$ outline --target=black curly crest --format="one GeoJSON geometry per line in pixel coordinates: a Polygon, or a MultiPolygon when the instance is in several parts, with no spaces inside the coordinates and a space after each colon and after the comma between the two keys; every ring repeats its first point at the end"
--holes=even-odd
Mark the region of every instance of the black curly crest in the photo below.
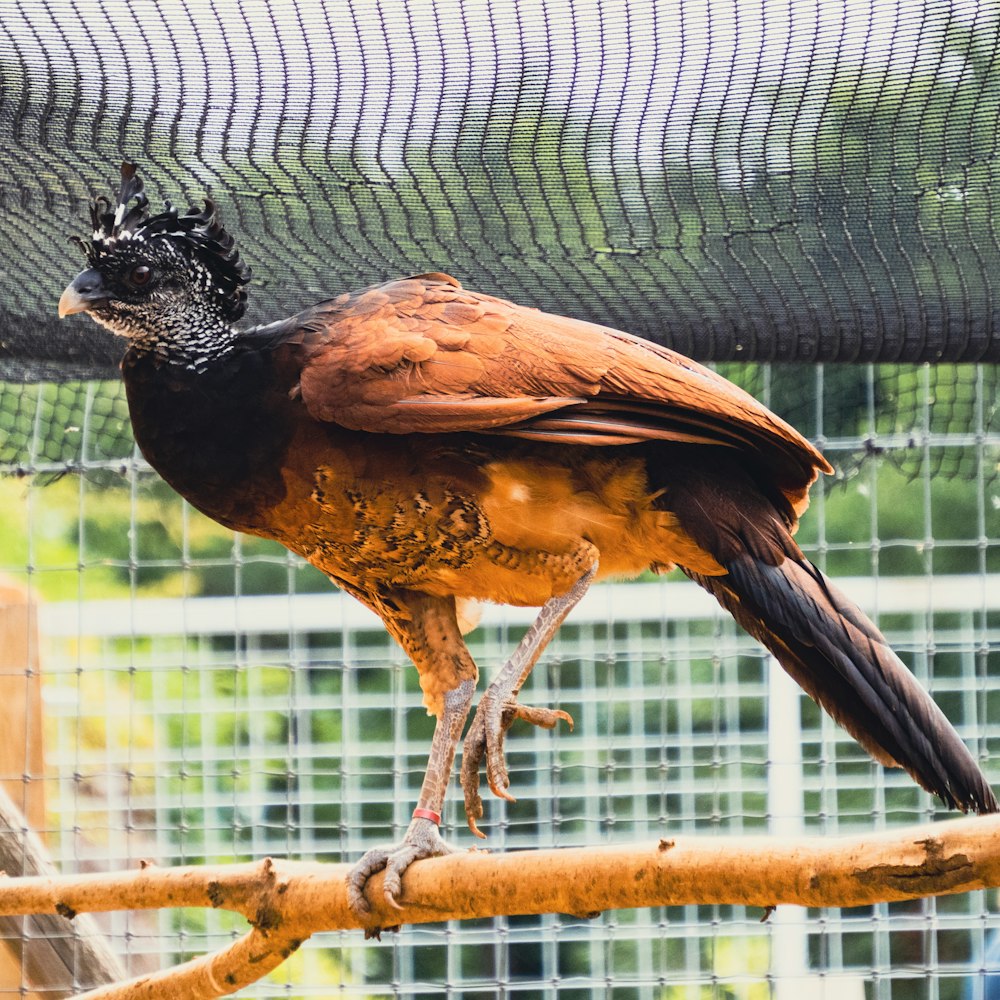
{"type": "Polygon", "coordinates": [[[236,320],[244,313],[247,295],[244,287],[251,279],[251,269],[241,260],[232,236],[221,223],[215,204],[207,198],[202,209],[190,208],[183,216],[168,201],[162,213],[150,217],[143,182],[134,163],[126,161],[121,164],[121,184],[115,206],[106,196],[97,197],[91,206],[91,219],[94,231],[92,241],[74,240],[84,249],[91,267],[99,267],[101,261],[127,242],[165,239],[182,249],[192,250],[211,273],[223,298],[229,319],[236,320]]]}
{"type": "Polygon", "coordinates": [[[91,204],[91,217],[95,241],[107,241],[135,231],[141,225],[148,215],[148,200],[143,192],[144,185],[135,164],[125,160],[121,166],[121,182],[117,203],[112,211],[112,204],[108,198],[101,196],[91,204]],[[130,208],[129,203],[136,198],[136,204],[130,208]]]}

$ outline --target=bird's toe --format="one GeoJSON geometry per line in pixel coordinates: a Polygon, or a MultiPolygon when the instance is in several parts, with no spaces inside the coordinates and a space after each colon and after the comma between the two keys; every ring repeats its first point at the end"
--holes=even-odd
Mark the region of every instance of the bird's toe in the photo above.
{"type": "Polygon", "coordinates": [[[476,823],[483,815],[483,806],[480,794],[480,768],[485,760],[487,780],[493,794],[512,803],[515,799],[508,791],[510,780],[504,754],[505,735],[516,718],[542,728],[554,729],[561,720],[573,728],[574,722],[569,713],[561,710],[521,705],[515,699],[499,700],[487,690],[480,702],[464,742],[461,777],[467,819],[470,830],[478,837],[484,837],[476,823]]]}
{"type": "Polygon", "coordinates": [[[485,741],[482,721],[477,713],[464,742],[460,777],[460,781],[463,791],[466,816],[470,831],[476,836],[484,839],[485,835],[478,829],[477,822],[484,814],[482,799],[479,793],[480,781],[479,772],[485,749],[485,741]]]}
{"type": "Polygon", "coordinates": [[[537,727],[547,729],[554,729],[560,721],[567,723],[571,731],[575,724],[571,715],[562,710],[533,706],[528,706],[515,703],[513,707],[516,713],[514,717],[537,727]]]}
{"type": "Polygon", "coordinates": [[[363,892],[368,881],[372,876],[385,868],[389,857],[389,851],[382,848],[376,848],[366,852],[350,871],[346,877],[348,903],[352,911],[360,917],[367,917],[371,912],[371,908],[363,892]]]}
{"type": "Polygon", "coordinates": [[[411,823],[404,838],[400,843],[387,848],[375,848],[366,852],[346,876],[348,904],[357,917],[365,919],[371,916],[372,907],[365,895],[366,884],[377,873],[384,870],[383,896],[386,903],[396,909],[402,909],[397,899],[402,895],[402,878],[407,869],[416,861],[452,853],[457,851],[442,838],[436,824],[426,819],[416,818],[411,823]]]}
{"type": "Polygon", "coordinates": [[[389,856],[385,868],[385,877],[383,883],[383,895],[387,904],[396,909],[402,909],[396,897],[402,895],[402,877],[407,868],[415,861],[423,857],[435,855],[424,855],[418,847],[410,845],[395,851],[389,856]]]}

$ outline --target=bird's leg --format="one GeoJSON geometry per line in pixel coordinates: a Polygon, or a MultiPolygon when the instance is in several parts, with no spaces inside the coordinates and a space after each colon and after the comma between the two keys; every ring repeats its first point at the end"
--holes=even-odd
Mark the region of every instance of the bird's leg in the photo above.
{"type": "Polygon", "coordinates": [[[457,745],[469,712],[475,687],[474,680],[467,680],[444,696],[444,709],[436,724],[427,766],[417,806],[402,842],[389,848],[370,849],[351,870],[347,878],[348,905],[359,915],[370,914],[370,907],[364,896],[364,886],[371,876],[384,869],[386,873],[383,888],[384,899],[392,906],[399,908],[395,898],[402,890],[402,873],[416,860],[451,853],[457,850],[444,841],[439,832],[439,825],[457,745]]]}
{"type": "Polygon", "coordinates": [[[504,740],[506,732],[516,718],[547,728],[553,728],[560,719],[573,724],[569,714],[558,710],[522,706],[517,703],[516,697],[543,651],[567,616],[587,591],[597,572],[596,559],[566,593],[549,599],[513,653],[484,693],[464,742],[461,777],[469,828],[477,837],[484,837],[475,822],[484,814],[479,792],[479,768],[485,756],[488,783],[494,795],[514,802],[508,791],[509,777],[504,758],[504,740]]]}
{"type": "Polygon", "coordinates": [[[456,618],[454,601],[407,591],[394,591],[390,601],[364,596],[383,618],[390,631],[411,657],[418,669],[428,708],[438,716],[424,778],[413,817],[401,842],[390,847],[370,849],[347,875],[348,902],[353,911],[363,917],[371,912],[363,891],[368,879],[381,870],[386,870],[383,893],[387,903],[398,908],[395,897],[402,892],[401,875],[415,861],[455,851],[439,834],[439,825],[458,742],[470,710],[477,677],[476,667],[461,636],[456,618]]]}

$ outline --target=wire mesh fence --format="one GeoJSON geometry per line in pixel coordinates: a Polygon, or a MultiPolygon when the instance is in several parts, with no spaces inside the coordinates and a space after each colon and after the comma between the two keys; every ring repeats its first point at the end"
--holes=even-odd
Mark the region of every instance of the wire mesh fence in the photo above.
{"type": "MultiPolygon", "coordinates": [[[[345,861],[402,833],[418,789],[432,722],[422,709],[416,675],[375,618],[281,550],[224,532],[189,510],[129,456],[122,472],[100,459],[79,474],[0,480],[7,526],[0,569],[48,598],[41,611],[45,688],[48,836],[64,871],[252,859],[272,855],[345,861]]],[[[516,805],[489,798],[483,827],[494,850],[623,842],[682,833],[846,833],[914,823],[945,814],[901,772],[882,770],[771,666],[763,651],[686,580],[597,587],[566,624],[524,694],[526,703],[557,704],[576,719],[574,733],[514,728],[508,750],[516,805]]],[[[1000,926],[991,894],[847,910],[780,911],[761,925],[761,913],[736,907],[690,906],[603,914],[593,919],[555,915],[406,928],[376,945],[353,933],[319,935],[248,996],[381,996],[697,998],[986,998],[986,950],[1000,926]]],[[[924,448],[969,451],[973,476],[908,476],[883,458],[870,458],[850,477],[819,490],[800,536],[804,546],[871,613],[992,775],[1000,744],[1000,500],[996,489],[997,435],[977,426],[924,439],[924,448]]],[[[108,931],[135,972],[217,947],[243,931],[241,918],[215,912],[112,915],[108,931]]],[[[532,612],[489,608],[471,646],[485,676],[496,671],[532,612]]],[[[444,821],[453,842],[472,846],[455,794],[444,821]]],[[[835,444],[846,454],[858,453],[872,428],[835,444]]]]}
{"type": "MultiPolygon", "coordinates": [[[[927,475],[994,481],[998,471],[993,463],[979,459],[978,444],[1000,432],[1000,369],[992,365],[779,365],[724,363],[716,366],[725,376],[746,389],[804,433],[821,442],[841,476],[854,476],[867,457],[879,454],[910,476],[927,475]]],[[[93,473],[98,468],[123,471],[134,449],[123,385],[117,380],[94,382],[67,381],[26,383],[0,381],[0,466],[14,474],[54,476],[70,471],[93,473]]]]}
{"type": "MultiPolygon", "coordinates": [[[[349,860],[405,827],[430,733],[413,673],[379,626],[284,551],[221,531],[187,508],[136,459],[111,335],[55,322],[54,302],[80,262],[68,242],[125,157],[140,161],[154,203],[215,197],[255,274],[249,319],[272,320],[329,295],[405,273],[450,269],[469,287],[646,335],[718,366],[823,446],[839,476],[818,488],[798,540],[873,614],[994,777],[1000,658],[1000,407],[996,237],[999,14],[994,4],[895,0],[883,4],[472,0],[207,5],[180,0],[141,4],[49,0],[0,4],[0,466],[0,569],[43,599],[47,835],[64,870],[283,856],[349,860]]],[[[903,775],[878,768],[809,702],[779,685],[760,649],[676,580],[600,590],[571,618],[525,694],[573,713],[574,733],[513,732],[509,746],[516,805],[489,800],[484,825],[494,849],[590,844],[683,832],[835,832],[888,827],[939,815],[903,775]]],[[[248,996],[606,997],[666,1000],[858,999],[993,1000],[985,970],[999,925],[990,893],[848,911],[753,913],[738,908],[685,907],[578,918],[558,915],[410,928],[376,946],[353,934],[320,936],[248,996]]],[[[215,912],[111,915],[111,939],[135,972],[205,950],[238,932],[238,920],[215,912]]],[[[484,674],[494,671],[526,622],[518,613],[490,611],[473,647],[484,674]]],[[[445,822],[454,841],[470,841],[454,801],[445,822]]]]}

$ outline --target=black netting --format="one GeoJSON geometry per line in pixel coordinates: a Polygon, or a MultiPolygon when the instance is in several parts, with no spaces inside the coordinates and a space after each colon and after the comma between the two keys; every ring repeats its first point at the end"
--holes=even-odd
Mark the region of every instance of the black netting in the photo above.
{"type": "Polygon", "coordinates": [[[83,318],[58,323],[53,304],[82,261],[67,237],[83,232],[88,198],[112,190],[121,157],[139,161],[152,198],[194,203],[211,191],[255,270],[249,319],[274,319],[322,297],[401,274],[444,268],[480,290],[631,330],[699,358],[728,363],[751,389],[781,384],[770,401],[793,420],[835,442],[855,409],[865,410],[881,432],[871,450],[901,450],[900,462],[931,459],[930,433],[992,433],[996,429],[992,376],[969,364],[924,374],[898,363],[999,360],[1000,338],[994,335],[1000,261],[997,227],[998,16],[991,8],[910,0],[878,5],[603,2],[518,4],[513,0],[257,5],[220,10],[205,4],[67,3],[5,5],[0,30],[0,373],[3,379],[1,462],[16,466],[81,459],[76,410],[102,401],[93,459],[116,458],[130,450],[114,388],[50,391],[41,412],[56,433],[42,445],[30,382],[113,378],[121,345],[83,318]],[[826,395],[837,412],[819,413],[814,378],[792,363],[889,361],[875,370],[841,364],[824,371],[848,396],[826,395]],[[930,416],[913,384],[936,385],[930,416]],[[765,371],[747,362],[782,361],[765,371]]]}
{"type": "MultiPolygon", "coordinates": [[[[351,603],[330,607],[330,587],[270,543],[216,529],[137,463],[117,362],[123,345],[85,318],[55,319],[57,298],[83,261],[68,237],[85,235],[88,199],[115,189],[121,159],[138,162],[152,202],[196,203],[210,192],[255,274],[247,322],[276,319],[326,296],[408,273],[445,269],[471,288],[629,330],[714,364],[820,443],[843,482],[817,489],[798,541],[864,605],[996,777],[1000,420],[1000,240],[1000,7],[980,0],[289,0],[216,4],[201,0],[0,0],[0,473],[41,474],[24,483],[1,477],[0,569],[43,597],[47,828],[66,870],[285,856],[352,859],[406,827],[430,737],[416,678],[384,630],[351,603]]],[[[666,581],[667,591],[641,584],[577,609],[532,680],[539,701],[571,708],[578,733],[512,732],[509,750],[519,803],[487,805],[493,849],[594,844],[683,833],[848,834],[934,815],[905,774],[878,769],[809,702],[762,702],[772,683],[758,648],[666,581]]],[[[765,925],[739,908],[706,906],[525,918],[410,928],[378,947],[354,935],[317,935],[253,996],[599,997],[634,1000],[807,994],[813,986],[839,998],[964,1000],[993,988],[998,921],[991,896],[970,893],[854,910],[775,914],[765,925]]],[[[124,913],[107,926],[135,972],[230,943],[236,922],[215,910],[160,917],[156,926],[124,913]]],[[[472,648],[486,675],[502,664],[526,619],[489,610],[472,648]]],[[[464,826],[453,798],[444,825],[464,826]]]]}
{"type": "Polygon", "coordinates": [[[197,200],[210,188],[222,202],[257,273],[255,316],[281,314],[321,294],[427,267],[448,267],[473,286],[553,309],[613,323],[706,359],[996,360],[1000,349],[992,336],[1000,249],[995,234],[997,116],[1000,102],[996,15],[906,0],[873,12],[860,5],[836,20],[821,5],[676,5],[618,2],[521,5],[503,0],[471,5],[440,1],[434,5],[310,4],[219,13],[209,5],[31,5],[5,12],[0,39],[3,249],[3,335],[7,357],[106,362],[110,354],[92,333],[57,329],[51,304],[78,260],[64,238],[80,229],[86,197],[109,188],[123,154],[140,161],[155,196],[197,200]]]}

